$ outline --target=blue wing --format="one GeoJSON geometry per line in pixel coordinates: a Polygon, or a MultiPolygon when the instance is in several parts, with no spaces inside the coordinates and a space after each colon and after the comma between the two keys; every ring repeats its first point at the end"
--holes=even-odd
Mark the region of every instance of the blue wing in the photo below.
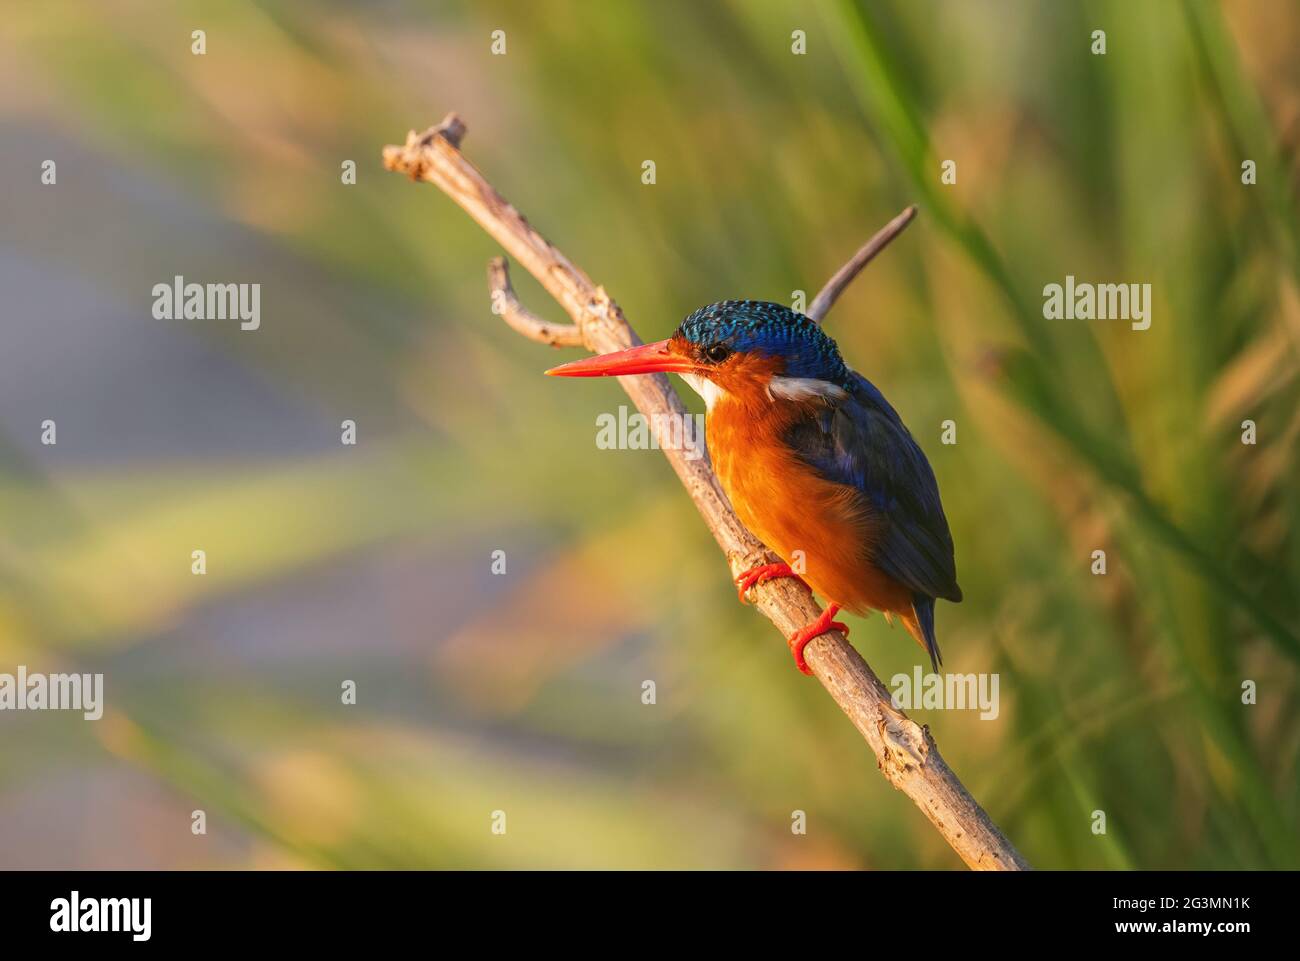
{"type": "Polygon", "coordinates": [[[883,522],[882,531],[871,551],[871,559],[878,568],[919,595],[959,602],[963,596],[957,583],[953,543],[941,502],[936,480],[927,459],[894,410],[875,386],[858,374],[852,373],[848,397],[796,422],[785,434],[785,442],[826,479],[856,488],[883,522]]]}

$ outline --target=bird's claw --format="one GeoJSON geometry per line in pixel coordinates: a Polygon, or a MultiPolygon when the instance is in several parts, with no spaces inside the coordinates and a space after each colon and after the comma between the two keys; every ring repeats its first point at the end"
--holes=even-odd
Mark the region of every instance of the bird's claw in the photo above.
{"type": "Polygon", "coordinates": [[[806,582],[785,563],[761,564],[738,575],[735,579],[738,589],[738,598],[742,604],[747,603],[746,595],[749,590],[758,584],[770,579],[781,577],[789,577],[797,580],[807,588],[806,582]]]}
{"type": "Polygon", "coordinates": [[[833,619],[839,609],[837,605],[830,605],[815,622],[797,631],[790,637],[788,642],[797,667],[804,675],[812,675],[812,671],[803,656],[803,652],[808,643],[816,637],[831,631],[838,631],[847,637],[849,630],[846,624],[833,619]]]}

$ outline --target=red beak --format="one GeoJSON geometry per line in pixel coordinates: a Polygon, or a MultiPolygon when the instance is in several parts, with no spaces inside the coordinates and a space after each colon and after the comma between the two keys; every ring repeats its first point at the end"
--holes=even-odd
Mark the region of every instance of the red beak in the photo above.
{"type": "Polygon", "coordinates": [[[545,371],[546,375],[579,377],[618,376],[665,372],[680,373],[693,373],[698,366],[686,356],[669,351],[670,340],[658,342],[568,363],[545,371]]]}

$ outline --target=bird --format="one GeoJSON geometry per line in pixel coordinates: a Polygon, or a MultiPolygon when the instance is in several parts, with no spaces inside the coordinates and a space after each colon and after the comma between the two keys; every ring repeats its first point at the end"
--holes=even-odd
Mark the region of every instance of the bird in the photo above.
{"type": "Polygon", "coordinates": [[[927,654],[936,674],[942,661],[935,625],[935,600],[961,601],[953,542],[934,473],[924,453],[880,389],[846,364],[835,341],[811,318],[774,302],[729,300],[702,307],[685,318],[669,339],[564,364],[546,371],[549,376],[582,377],[678,373],[703,399],[706,407],[705,438],[712,466],[739,519],[783,562],[757,565],[735,578],[741,602],[753,586],[776,577],[793,577],[827,602],[819,618],[787,639],[799,671],[811,675],[803,650],[813,638],[835,629],[846,635],[849,629],[835,618],[841,609],[864,616],[874,610],[898,619],[927,654]]]}

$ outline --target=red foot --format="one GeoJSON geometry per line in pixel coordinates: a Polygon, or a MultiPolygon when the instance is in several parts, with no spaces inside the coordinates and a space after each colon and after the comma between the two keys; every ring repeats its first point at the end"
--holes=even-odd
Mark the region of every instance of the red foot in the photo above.
{"type": "Polygon", "coordinates": [[[831,603],[823,612],[816,621],[796,632],[789,640],[789,644],[799,670],[806,675],[813,674],[803,657],[803,650],[812,639],[835,629],[846,636],[849,632],[848,626],[833,619],[841,605],[831,603]]]}
{"type": "Polygon", "coordinates": [[[738,597],[741,603],[746,603],[746,593],[753,587],[767,580],[779,577],[789,577],[797,580],[806,587],[808,586],[799,575],[795,574],[787,563],[774,563],[756,566],[738,576],[735,580],[738,586],[738,597]]]}

